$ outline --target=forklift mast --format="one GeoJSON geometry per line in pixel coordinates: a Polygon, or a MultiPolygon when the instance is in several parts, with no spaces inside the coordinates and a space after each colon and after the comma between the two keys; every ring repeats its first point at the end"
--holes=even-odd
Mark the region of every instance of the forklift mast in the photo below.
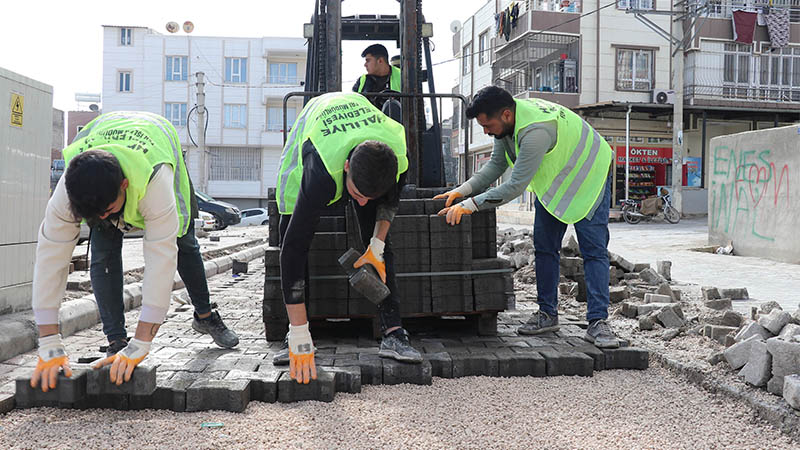
{"type": "Polygon", "coordinates": [[[400,15],[361,15],[342,17],[341,12],[342,0],[317,0],[310,24],[304,26],[304,35],[308,40],[305,92],[337,92],[342,90],[341,40],[396,41],[401,51],[402,94],[399,98],[402,108],[402,123],[405,129],[409,163],[407,182],[422,187],[436,187],[445,185],[442,146],[441,127],[438,108],[435,99],[431,98],[432,127],[426,129],[422,82],[427,81],[430,94],[435,94],[429,39],[432,33],[430,24],[425,24],[421,9],[421,0],[397,0],[400,5],[400,15]],[[423,51],[427,70],[422,69],[423,51]]]}

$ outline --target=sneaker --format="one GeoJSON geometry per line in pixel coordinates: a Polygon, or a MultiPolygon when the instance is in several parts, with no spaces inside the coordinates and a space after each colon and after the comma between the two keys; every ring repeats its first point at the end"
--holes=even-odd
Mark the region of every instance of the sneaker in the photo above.
{"type": "Polygon", "coordinates": [[[113,356],[123,349],[129,344],[127,338],[121,338],[110,343],[107,347],[106,352],[107,357],[113,356]]]}
{"type": "Polygon", "coordinates": [[[289,365],[290,359],[289,355],[288,336],[288,332],[282,344],[282,348],[273,356],[273,365],[281,365],[281,366],[285,365],[289,365]]]}
{"type": "Polygon", "coordinates": [[[392,358],[400,362],[418,363],[422,363],[422,356],[417,350],[412,347],[409,341],[408,334],[404,329],[400,328],[384,336],[381,342],[379,353],[379,357],[392,358]]]}
{"type": "Polygon", "coordinates": [[[618,348],[620,344],[618,338],[615,336],[610,327],[605,320],[596,320],[591,322],[586,332],[584,339],[595,344],[596,347],[601,348],[618,348]]]}
{"type": "Polygon", "coordinates": [[[197,332],[203,334],[209,334],[217,345],[224,348],[232,348],[239,344],[239,338],[235,333],[226,327],[217,311],[212,311],[211,315],[203,319],[198,318],[195,312],[192,328],[197,332]]]}
{"type": "Polygon", "coordinates": [[[540,311],[533,314],[528,322],[518,328],[517,333],[527,335],[535,335],[558,330],[559,329],[558,316],[549,316],[546,312],[540,311]]]}

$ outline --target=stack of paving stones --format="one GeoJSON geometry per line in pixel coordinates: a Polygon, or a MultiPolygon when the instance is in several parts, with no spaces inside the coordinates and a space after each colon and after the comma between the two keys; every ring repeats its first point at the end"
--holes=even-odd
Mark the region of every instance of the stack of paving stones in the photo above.
{"type": "MultiPolygon", "coordinates": [[[[418,188],[408,185],[403,192],[398,212],[389,234],[395,258],[398,290],[395,294],[401,304],[401,315],[406,318],[449,315],[467,315],[476,319],[478,333],[493,334],[497,323],[492,323],[498,312],[505,310],[513,293],[513,282],[507,261],[497,258],[495,210],[491,210],[463,216],[458,226],[447,225],[445,217],[436,215],[445,206],[445,199],[433,200],[433,196],[448,191],[444,188],[418,188]],[[472,274],[475,269],[484,272],[472,274]]],[[[328,207],[322,216],[308,257],[309,279],[307,289],[308,309],[310,320],[338,318],[376,318],[376,307],[350,287],[342,269],[338,266],[337,258],[350,247],[363,251],[354,234],[355,224],[348,220],[344,201],[328,207]]],[[[270,238],[265,260],[267,264],[264,294],[263,316],[269,340],[283,340],[287,324],[280,294],[279,271],[278,212],[272,189],[269,193],[270,238]]]]}

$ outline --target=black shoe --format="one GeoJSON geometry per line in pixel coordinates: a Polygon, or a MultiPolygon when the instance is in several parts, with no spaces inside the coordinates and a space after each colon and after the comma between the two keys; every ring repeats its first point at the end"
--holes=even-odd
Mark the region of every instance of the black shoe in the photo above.
{"type": "Polygon", "coordinates": [[[282,348],[273,356],[273,365],[279,366],[289,365],[290,359],[289,355],[288,336],[288,332],[282,344],[282,348]]]}
{"type": "Polygon", "coordinates": [[[192,324],[192,328],[199,333],[204,334],[209,334],[217,345],[224,348],[232,348],[239,344],[239,338],[235,333],[226,327],[217,311],[212,311],[211,315],[203,319],[198,318],[195,312],[192,324]]]}
{"type": "Polygon", "coordinates": [[[421,363],[423,359],[420,353],[415,349],[411,345],[408,338],[408,333],[402,328],[400,328],[384,336],[381,342],[379,353],[379,357],[392,358],[400,362],[421,363]]]}
{"type": "Polygon", "coordinates": [[[128,338],[121,338],[112,342],[107,346],[106,353],[107,357],[113,356],[123,349],[128,345],[128,338]]]}
{"type": "Polygon", "coordinates": [[[528,322],[518,328],[518,334],[529,335],[535,335],[552,331],[556,331],[559,329],[558,316],[549,316],[546,312],[540,311],[533,314],[528,322]]]}

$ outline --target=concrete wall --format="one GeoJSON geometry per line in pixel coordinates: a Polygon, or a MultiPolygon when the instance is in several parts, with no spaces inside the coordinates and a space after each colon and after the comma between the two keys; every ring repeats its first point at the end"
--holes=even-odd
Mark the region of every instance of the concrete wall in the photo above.
{"type": "Polygon", "coordinates": [[[2,158],[0,165],[0,315],[29,308],[38,227],[43,217],[50,186],[50,158],[53,128],[52,87],[4,69],[0,68],[0,136],[0,154],[2,158]],[[16,95],[22,96],[22,125],[12,125],[12,99],[16,95]]]}
{"type": "Polygon", "coordinates": [[[708,198],[709,208],[708,223],[710,244],[721,245],[732,239],[736,255],[757,256],[793,263],[800,263],[800,239],[796,239],[800,224],[800,126],[794,126],[747,132],[713,138],[711,142],[708,162],[709,192],[708,198]]]}

